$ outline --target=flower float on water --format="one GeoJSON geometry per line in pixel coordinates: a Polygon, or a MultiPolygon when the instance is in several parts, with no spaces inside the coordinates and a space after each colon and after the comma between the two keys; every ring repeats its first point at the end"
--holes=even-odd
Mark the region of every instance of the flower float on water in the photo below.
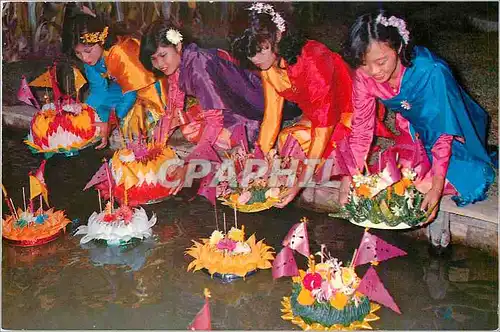
{"type": "Polygon", "coordinates": [[[78,226],[77,232],[73,235],[85,235],[80,240],[81,245],[93,240],[105,242],[108,245],[122,245],[134,239],[141,240],[151,237],[152,233],[152,228],[156,223],[157,219],[154,213],[151,219],[149,219],[144,208],[133,209],[125,205],[113,211],[109,201],[104,211],[100,213],[94,212],[89,218],[87,225],[78,226]]]}
{"type": "Polygon", "coordinates": [[[51,209],[44,211],[39,210],[37,213],[33,213],[19,209],[17,211],[18,218],[13,214],[2,220],[2,236],[8,240],[12,241],[11,243],[23,246],[37,245],[46,243],[56,239],[60,233],[65,231],[65,227],[72,222],[65,215],[64,211],[55,211],[51,207],[51,209]]]}
{"type": "Polygon", "coordinates": [[[209,238],[202,238],[200,242],[193,240],[194,245],[185,252],[194,259],[188,266],[187,270],[197,271],[202,269],[206,269],[210,275],[218,274],[221,275],[233,275],[243,278],[248,274],[259,269],[267,269],[271,268],[271,262],[274,258],[272,248],[264,243],[263,240],[256,242],[255,233],[245,240],[245,236],[244,225],[241,228],[233,227],[225,234],[218,230],[214,230],[209,238]]]}
{"type": "Polygon", "coordinates": [[[375,321],[380,318],[373,313],[381,307],[377,304],[370,302],[369,298],[356,290],[361,281],[356,274],[353,267],[343,267],[341,262],[334,258],[330,258],[320,264],[316,264],[312,256],[309,260],[309,268],[305,271],[299,269],[299,276],[293,277],[292,293],[290,297],[285,297],[282,302],[283,319],[288,320],[305,330],[309,329],[316,330],[346,330],[371,329],[369,322],[375,321]]]}
{"type": "Polygon", "coordinates": [[[218,184],[216,188],[216,197],[225,205],[231,206],[241,212],[249,213],[262,211],[270,208],[280,201],[280,197],[285,194],[288,176],[277,176],[274,183],[270,184],[273,178],[270,175],[274,162],[280,163],[283,169],[287,167],[285,164],[289,162],[288,158],[281,159],[274,149],[272,150],[264,157],[259,158],[266,163],[268,167],[268,171],[263,176],[250,180],[247,185],[244,182],[244,172],[246,163],[252,159],[256,159],[256,152],[252,153],[247,153],[242,149],[238,149],[229,157],[234,161],[236,174],[236,178],[229,181],[223,181],[218,184]],[[235,187],[229,186],[231,182],[235,182],[239,185],[235,187]]]}
{"type": "MultiPolygon", "coordinates": [[[[81,150],[95,143],[99,140],[99,133],[97,129],[94,125],[98,118],[96,112],[89,106],[74,100],[68,95],[62,95],[57,84],[57,80],[55,76],[56,69],[55,64],[46,72],[37,78],[28,85],[25,78],[22,79],[20,88],[18,92],[18,99],[38,109],[31,120],[29,133],[24,141],[33,153],[44,153],[46,158],[58,153],[62,153],[68,156],[76,155],[81,150]],[[52,87],[54,98],[54,102],[50,102],[49,96],[45,94],[45,103],[41,109],[31,91],[29,86],[46,87],[52,87]]],[[[81,73],[73,67],[75,88],[79,90],[86,82],[81,73]]]]}

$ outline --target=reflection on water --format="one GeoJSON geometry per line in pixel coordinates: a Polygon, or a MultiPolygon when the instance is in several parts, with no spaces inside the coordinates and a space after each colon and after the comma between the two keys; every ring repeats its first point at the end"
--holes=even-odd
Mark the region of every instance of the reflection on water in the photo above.
{"type": "Polygon", "coordinates": [[[107,246],[90,242],[82,245],[82,248],[88,250],[90,259],[95,266],[112,265],[124,265],[129,267],[133,271],[137,271],[142,268],[146,261],[148,254],[155,245],[154,239],[147,239],[144,241],[133,242],[126,246],[107,246]]]}
{"type": "MultiPolygon", "coordinates": [[[[186,272],[190,259],[183,252],[192,244],[191,240],[208,236],[215,226],[213,208],[201,198],[191,200],[195,194],[187,189],[178,196],[161,203],[145,207],[149,215],[155,212],[159,222],[153,227],[153,239],[125,248],[109,248],[92,245],[81,248],[78,237],[73,237],[74,225],[59,239],[40,247],[20,248],[3,244],[2,259],[2,328],[11,329],[185,329],[203,304],[203,287],[211,289],[212,325],[214,329],[296,329],[289,323],[280,319],[280,300],[291,292],[291,280],[284,278],[273,281],[270,270],[260,271],[246,280],[224,284],[202,272],[186,272]]],[[[428,256],[426,244],[393,232],[371,231],[408,252],[407,256],[383,262],[375,269],[404,314],[399,315],[384,307],[378,312],[381,319],[372,325],[377,329],[495,329],[498,322],[498,259],[477,250],[456,246],[450,259],[434,259],[428,256]]],[[[312,253],[317,251],[322,243],[326,244],[332,255],[345,262],[351,259],[353,251],[359,244],[363,230],[342,220],[331,219],[325,215],[291,207],[284,210],[273,209],[256,214],[239,214],[239,224],[244,224],[249,235],[254,232],[278,251],[287,230],[303,216],[310,218],[309,235],[312,253]]],[[[79,219],[82,224],[98,206],[97,195],[91,190],[83,192],[82,188],[100,165],[102,157],[111,155],[110,151],[99,152],[89,149],[70,159],[56,156],[48,160],[46,171],[51,204],[66,211],[70,219],[79,219]]],[[[22,143],[24,133],[3,130],[3,182],[16,203],[22,202],[21,186],[28,186],[27,172],[39,166],[40,158],[32,155],[22,143]]],[[[298,266],[306,267],[305,258],[297,257],[298,266]]],[[[365,273],[367,265],[356,268],[359,276],[365,273]]],[[[232,212],[219,205],[231,221],[232,212]]]]}

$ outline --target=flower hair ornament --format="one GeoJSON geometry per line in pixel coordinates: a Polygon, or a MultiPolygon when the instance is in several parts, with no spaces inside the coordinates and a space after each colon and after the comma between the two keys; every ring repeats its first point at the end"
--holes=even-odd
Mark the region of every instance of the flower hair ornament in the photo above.
{"type": "Polygon", "coordinates": [[[375,22],[378,24],[381,24],[387,27],[390,26],[397,28],[400,35],[405,43],[406,44],[408,44],[410,38],[410,34],[406,27],[406,22],[402,19],[392,16],[390,18],[384,17],[382,13],[380,13],[377,17],[375,22]]]}
{"type": "Polygon", "coordinates": [[[259,14],[264,13],[270,15],[272,21],[276,26],[279,31],[284,32],[286,28],[285,20],[283,18],[279,13],[275,12],[273,7],[271,5],[263,3],[254,3],[251,7],[246,10],[254,11],[259,14]]]}
{"type": "Polygon", "coordinates": [[[83,34],[80,38],[84,43],[89,44],[100,43],[104,43],[108,35],[108,30],[110,29],[106,26],[103,30],[102,32],[87,33],[83,34]]]}
{"type": "Polygon", "coordinates": [[[168,41],[174,45],[176,45],[182,41],[183,40],[183,36],[182,35],[178,30],[170,28],[166,33],[165,36],[168,41]]]}

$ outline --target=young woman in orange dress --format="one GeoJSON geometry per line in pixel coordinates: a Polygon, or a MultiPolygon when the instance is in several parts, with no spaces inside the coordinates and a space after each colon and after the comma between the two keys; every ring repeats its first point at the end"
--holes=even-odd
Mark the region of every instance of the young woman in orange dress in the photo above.
{"type": "Polygon", "coordinates": [[[145,69],[139,59],[140,41],[129,36],[119,36],[113,32],[111,27],[106,26],[98,19],[90,15],[79,15],[75,18],[72,28],[73,33],[68,35],[69,40],[63,42],[84,63],[85,73],[90,89],[90,94],[84,102],[95,109],[101,121],[96,124],[101,130],[102,142],[97,148],[104,148],[107,144],[110,129],[108,123],[113,110],[114,111],[121,127],[123,134],[130,139],[143,135],[147,135],[149,131],[159,119],[163,112],[160,99],[154,87],[155,79],[154,75],[145,69]]]}
{"type": "MultiPolygon", "coordinates": [[[[257,142],[265,154],[278,143],[278,147],[282,147],[290,134],[298,141],[308,159],[320,160],[329,157],[337,142],[345,137],[349,132],[352,110],[352,82],[350,68],[339,55],[320,42],[307,39],[292,27],[270,4],[257,3],[248,8],[248,24],[244,32],[235,38],[232,43],[233,54],[242,64],[250,62],[261,71],[265,102],[264,117],[257,142]],[[289,127],[281,129],[284,100],[296,103],[304,113],[301,120],[289,127]]],[[[277,207],[285,207],[298,193],[300,189],[296,184],[277,207]]],[[[300,174],[307,174],[303,170],[300,174]]]]}

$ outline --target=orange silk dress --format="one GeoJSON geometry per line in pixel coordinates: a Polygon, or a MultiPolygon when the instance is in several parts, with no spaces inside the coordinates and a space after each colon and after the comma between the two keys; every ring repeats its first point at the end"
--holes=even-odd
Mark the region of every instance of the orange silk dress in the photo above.
{"type": "Polygon", "coordinates": [[[347,135],[350,131],[350,124],[352,112],[352,81],[349,67],[338,54],[334,53],[324,45],[316,41],[308,40],[304,46],[295,64],[289,66],[283,59],[280,64],[280,68],[274,66],[267,70],[262,72],[262,78],[265,100],[265,110],[258,140],[259,145],[264,152],[268,152],[275,144],[277,139],[279,148],[283,145],[290,134],[297,140],[308,157],[315,159],[326,158],[335,147],[335,143],[347,135]],[[281,130],[282,114],[285,99],[296,103],[303,111],[302,119],[296,124],[281,130]]]}
{"type": "Polygon", "coordinates": [[[130,137],[138,135],[140,133],[145,133],[149,131],[163,114],[162,102],[155,89],[154,84],[156,80],[153,74],[144,68],[139,59],[140,44],[139,40],[129,37],[118,37],[118,43],[103,53],[104,60],[107,70],[107,74],[121,87],[123,94],[132,91],[136,91],[137,95],[135,102],[123,120],[123,130],[126,135],[130,137]]]}

